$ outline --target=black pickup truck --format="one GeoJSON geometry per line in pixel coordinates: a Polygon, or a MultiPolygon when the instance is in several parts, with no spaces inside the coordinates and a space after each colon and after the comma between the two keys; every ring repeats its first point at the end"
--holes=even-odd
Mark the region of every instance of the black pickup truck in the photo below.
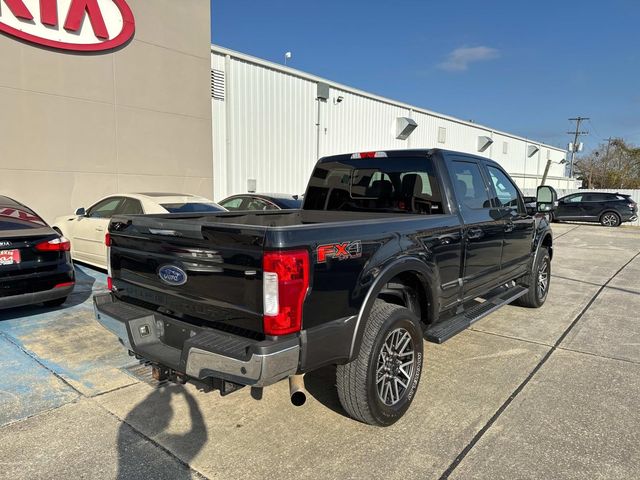
{"type": "Polygon", "coordinates": [[[155,377],[208,383],[226,393],[244,384],[259,388],[289,377],[294,403],[302,403],[305,394],[299,390],[301,374],[332,364],[337,365],[337,389],[343,407],[353,418],[374,425],[391,425],[404,414],[413,399],[422,371],[423,339],[441,343],[501,306],[515,301],[524,307],[541,307],[549,291],[553,236],[543,213],[552,211],[556,196],[551,187],[539,187],[536,212],[526,208],[520,191],[499,164],[484,158],[441,149],[363,152],[319,159],[308,185],[302,210],[132,216],[113,217],[106,240],[109,250],[109,293],[93,298],[98,322],[114,333],[132,354],[153,364],[155,377]]]}

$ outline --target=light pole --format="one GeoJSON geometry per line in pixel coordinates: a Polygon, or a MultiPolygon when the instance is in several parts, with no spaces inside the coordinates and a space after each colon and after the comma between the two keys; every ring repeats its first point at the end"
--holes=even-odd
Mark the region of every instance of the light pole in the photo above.
{"type": "Polygon", "coordinates": [[[543,175],[541,183],[541,185],[544,185],[546,181],[551,164],[554,163],[562,165],[567,163],[566,159],[563,159],[559,162],[554,162],[550,159],[548,159],[547,162],[543,175]]]}

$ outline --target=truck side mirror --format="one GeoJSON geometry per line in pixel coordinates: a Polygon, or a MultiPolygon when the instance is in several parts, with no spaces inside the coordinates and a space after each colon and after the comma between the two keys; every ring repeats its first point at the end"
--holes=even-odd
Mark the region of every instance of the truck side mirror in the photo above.
{"type": "Polygon", "coordinates": [[[556,209],[557,201],[557,192],[552,187],[543,185],[537,188],[537,194],[536,199],[537,211],[541,213],[546,213],[551,212],[556,209]]]}
{"type": "Polygon", "coordinates": [[[78,216],[84,216],[86,215],[86,211],[85,208],[81,207],[77,209],[76,208],[75,215],[78,216]]]}

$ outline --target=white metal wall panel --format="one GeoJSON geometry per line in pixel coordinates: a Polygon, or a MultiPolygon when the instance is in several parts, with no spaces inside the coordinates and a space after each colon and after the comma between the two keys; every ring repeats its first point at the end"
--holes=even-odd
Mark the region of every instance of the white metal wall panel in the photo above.
{"type": "Polygon", "coordinates": [[[224,198],[224,194],[227,190],[227,181],[228,175],[227,168],[227,151],[226,147],[227,141],[226,116],[226,79],[225,56],[220,54],[213,53],[211,59],[211,68],[223,72],[225,76],[225,100],[220,100],[212,98],[212,127],[213,157],[214,161],[213,166],[213,175],[214,195],[217,200],[224,198]]]}
{"type": "Polygon", "coordinates": [[[328,101],[320,103],[321,110],[320,149],[320,156],[361,151],[407,148],[407,141],[395,139],[396,118],[402,116],[409,116],[409,110],[388,104],[338,89],[332,89],[331,97],[328,101]],[[341,96],[343,100],[337,104],[337,98],[341,96]]]}
{"type": "Polygon", "coordinates": [[[527,147],[532,144],[525,139],[402,103],[380,97],[266,61],[214,46],[212,50],[212,69],[224,72],[225,100],[212,98],[215,199],[221,199],[230,194],[246,192],[248,179],[256,179],[258,192],[302,193],[318,156],[369,150],[436,147],[483,155],[497,161],[510,173],[522,189],[540,184],[549,149],[552,160],[547,183],[556,187],[573,186],[573,181],[564,178],[564,166],[557,163],[567,155],[562,149],[537,144],[540,150],[531,157],[527,157],[527,147]],[[402,116],[414,119],[419,125],[407,140],[396,140],[396,120],[402,116]],[[331,88],[327,102],[316,100],[318,82],[328,83],[331,88]],[[482,153],[477,150],[479,136],[491,137],[495,142],[482,153]],[[438,142],[439,128],[446,129],[446,142],[438,142]],[[508,153],[503,153],[504,141],[508,144],[508,153]]]}
{"type": "Polygon", "coordinates": [[[226,80],[228,87],[226,105],[229,126],[226,156],[226,188],[222,187],[214,195],[219,199],[231,194],[246,192],[248,179],[255,179],[259,192],[271,192],[302,193],[316,159],[315,83],[268,68],[232,58],[226,80]]]}

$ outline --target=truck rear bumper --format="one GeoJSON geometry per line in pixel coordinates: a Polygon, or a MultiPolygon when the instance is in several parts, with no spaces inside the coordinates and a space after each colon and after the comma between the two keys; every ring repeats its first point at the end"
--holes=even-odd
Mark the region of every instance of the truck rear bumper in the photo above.
{"type": "Polygon", "coordinates": [[[219,378],[241,384],[260,387],[269,385],[298,372],[300,353],[300,345],[298,337],[288,337],[262,341],[249,339],[214,329],[192,325],[154,311],[120,301],[110,293],[94,296],[94,308],[97,320],[108,330],[117,336],[123,345],[131,351],[148,360],[200,380],[211,378],[219,378]],[[181,348],[177,348],[175,338],[172,346],[164,342],[177,331],[181,331],[186,336],[181,348]]]}

